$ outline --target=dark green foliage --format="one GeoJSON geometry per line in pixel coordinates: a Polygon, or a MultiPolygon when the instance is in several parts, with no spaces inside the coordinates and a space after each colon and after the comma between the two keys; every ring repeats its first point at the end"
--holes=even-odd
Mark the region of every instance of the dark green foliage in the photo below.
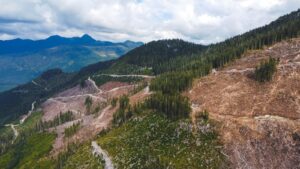
{"type": "Polygon", "coordinates": [[[197,45],[179,40],[164,40],[151,42],[135,49],[118,59],[111,61],[97,63],[81,69],[78,73],[69,75],[65,73],[58,75],[54,79],[46,81],[39,79],[41,86],[37,86],[31,83],[21,86],[10,91],[6,92],[0,94],[0,124],[17,118],[22,114],[26,113],[30,108],[32,102],[36,100],[39,103],[55,93],[78,84],[81,80],[93,75],[101,73],[148,73],[161,74],[167,72],[178,72],[182,71],[191,72],[197,77],[207,75],[212,68],[219,68],[236,59],[241,58],[245,51],[255,49],[260,49],[267,45],[271,45],[278,42],[300,36],[300,10],[282,17],[266,26],[250,31],[244,34],[233,37],[223,42],[206,46],[197,45]]]}
{"type": "Polygon", "coordinates": [[[174,58],[182,56],[190,56],[194,54],[197,54],[206,49],[206,47],[201,45],[190,43],[188,43],[182,40],[176,39],[172,40],[164,40],[154,41],[146,44],[138,48],[134,49],[126,54],[121,59],[130,64],[136,65],[144,67],[152,67],[157,64],[168,61],[172,58],[174,58]]]}
{"type": "Polygon", "coordinates": [[[127,109],[129,106],[129,99],[127,95],[124,95],[120,97],[119,100],[119,105],[120,109],[127,109]]]}
{"type": "Polygon", "coordinates": [[[47,71],[45,71],[45,72],[41,74],[41,78],[45,80],[48,80],[53,77],[63,74],[63,71],[60,69],[51,69],[47,71]]]}
{"type": "Polygon", "coordinates": [[[92,78],[95,82],[97,86],[100,86],[106,83],[107,82],[113,81],[118,82],[134,83],[138,82],[142,80],[142,78],[138,77],[114,77],[107,75],[100,75],[96,76],[92,77],[92,78]]]}
{"type": "Polygon", "coordinates": [[[256,67],[255,72],[255,79],[260,82],[262,82],[271,81],[274,73],[276,72],[276,66],[279,62],[280,61],[273,58],[269,58],[269,60],[267,61],[262,61],[259,66],[256,67]]]}
{"type": "Polygon", "coordinates": [[[65,137],[70,137],[74,135],[79,129],[80,127],[80,123],[82,122],[78,122],[69,127],[64,130],[65,137]]]}
{"type": "Polygon", "coordinates": [[[119,126],[130,119],[132,117],[139,114],[146,108],[144,104],[138,103],[132,106],[129,103],[129,99],[127,95],[126,95],[119,97],[119,106],[120,104],[118,111],[115,112],[113,116],[113,123],[115,126],[119,126]]]}
{"type": "Polygon", "coordinates": [[[167,73],[160,76],[155,79],[151,82],[150,89],[156,92],[149,97],[145,103],[148,108],[152,109],[165,114],[168,118],[173,119],[187,118],[191,110],[189,100],[188,98],[181,95],[180,92],[185,90],[192,85],[193,79],[196,76],[190,72],[173,72],[171,73],[167,73]]]}
{"type": "Polygon", "coordinates": [[[156,93],[151,96],[151,97],[147,99],[145,103],[148,108],[151,109],[158,111],[156,112],[161,112],[167,116],[168,118],[173,119],[187,118],[188,117],[191,110],[189,101],[187,97],[185,97],[178,93],[172,94],[173,95],[164,94],[160,92],[156,92],[156,93]]]}
{"type": "Polygon", "coordinates": [[[118,99],[117,98],[113,98],[111,101],[111,105],[112,107],[116,107],[118,99]]]}
{"type": "Polygon", "coordinates": [[[89,96],[87,97],[86,97],[85,101],[84,105],[85,104],[87,112],[90,113],[91,111],[91,107],[93,103],[93,101],[91,97],[89,96]]]}
{"type": "Polygon", "coordinates": [[[116,125],[119,125],[123,123],[128,120],[128,119],[132,117],[132,111],[131,107],[129,103],[129,99],[127,95],[124,95],[119,98],[119,107],[118,111],[114,113],[113,119],[113,123],[116,125]]]}
{"type": "Polygon", "coordinates": [[[197,116],[197,118],[199,118],[205,121],[206,123],[209,119],[209,112],[206,110],[203,111],[196,114],[197,116]]]}
{"type": "Polygon", "coordinates": [[[86,85],[85,80],[81,80],[80,83],[80,88],[82,88],[86,87],[86,85]]]}
{"type": "Polygon", "coordinates": [[[60,112],[60,114],[56,116],[53,120],[49,121],[44,121],[40,120],[40,122],[36,124],[36,129],[39,131],[47,129],[53,127],[57,126],[66,122],[74,120],[75,118],[72,111],[68,111],[64,113],[60,112]]]}
{"type": "Polygon", "coordinates": [[[178,92],[184,91],[184,90],[192,85],[192,83],[194,75],[190,72],[173,72],[169,73],[163,74],[158,77],[152,81],[150,86],[150,90],[155,91],[160,91],[165,94],[172,94],[178,92]]]}

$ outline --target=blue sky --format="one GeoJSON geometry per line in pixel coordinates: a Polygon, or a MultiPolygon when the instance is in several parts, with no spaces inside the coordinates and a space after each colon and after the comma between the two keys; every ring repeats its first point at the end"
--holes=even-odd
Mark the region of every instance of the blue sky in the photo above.
{"type": "Polygon", "coordinates": [[[178,38],[199,43],[207,44],[221,41],[227,38],[266,24],[274,20],[280,16],[291,12],[300,8],[300,0],[83,0],[0,0],[0,39],[26,38],[33,39],[40,39],[56,34],[67,37],[78,36],[87,33],[99,40],[119,41],[130,40],[147,42],[153,40],[169,38],[178,38]]]}

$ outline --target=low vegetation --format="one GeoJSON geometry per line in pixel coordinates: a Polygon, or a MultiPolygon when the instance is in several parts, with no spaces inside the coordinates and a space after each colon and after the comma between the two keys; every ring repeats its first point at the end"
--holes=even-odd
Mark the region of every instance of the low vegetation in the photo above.
{"type": "Polygon", "coordinates": [[[104,169],[103,163],[101,159],[100,158],[96,158],[92,153],[90,142],[86,143],[88,144],[84,144],[76,147],[69,147],[68,152],[69,152],[67,156],[64,160],[64,161],[60,167],[58,164],[57,168],[60,169],[104,169]]]}
{"type": "Polygon", "coordinates": [[[76,123],[75,123],[71,126],[65,129],[64,132],[66,138],[73,136],[80,128],[81,121],[80,123],[80,121],[76,123]]]}
{"type": "Polygon", "coordinates": [[[131,118],[133,114],[133,111],[131,105],[129,103],[129,97],[126,95],[124,95],[119,98],[119,109],[114,113],[113,118],[113,124],[117,126],[118,126],[125,122],[131,118]]]}
{"type": "Polygon", "coordinates": [[[264,82],[271,81],[273,76],[276,71],[276,67],[279,62],[280,61],[273,58],[269,58],[269,60],[267,61],[262,61],[259,66],[256,67],[255,72],[255,79],[260,82],[264,82]]]}
{"type": "Polygon", "coordinates": [[[11,142],[14,138],[14,134],[12,129],[10,129],[12,128],[8,126],[6,127],[4,126],[0,128],[0,155],[5,152],[6,149],[10,147],[11,142]]]}
{"type": "Polygon", "coordinates": [[[111,105],[113,108],[116,107],[118,100],[117,98],[113,98],[111,101],[111,105]]]}
{"type": "Polygon", "coordinates": [[[147,108],[154,110],[156,110],[156,112],[162,113],[168,117],[168,118],[173,119],[187,118],[188,117],[191,110],[189,100],[188,98],[177,93],[171,95],[167,94],[163,94],[160,92],[156,92],[155,94],[151,95],[151,97],[147,99],[145,103],[147,108]]]}
{"type": "Polygon", "coordinates": [[[60,112],[60,114],[56,116],[53,120],[48,121],[44,121],[40,120],[36,125],[36,127],[39,131],[47,129],[53,127],[60,125],[66,122],[71,121],[75,119],[74,115],[72,111],[68,111],[64,113],[60,112]]]}
{"type": "MultiPolygon", "coordinates": [[[[194,132],[190,121],[185,119],[176,121],[170,120],[159,114],[148,111],[143,111],[143,113],[135,116],[119,127],[113,128],[110,132],[101,135],[98,139],[98,143],[103,149],[107,150],[113,161],[116,168],[137,168],[141,169],[152,168],[160,169],[171,168],[177,169],[188,168],[219,168],[223,163],[223,157],[218,148],[219,144],[217,137],[217,135],[212,128],[204,132],[198,131],[194,132]]],[[[199,124],[199,128],[208,128],[203,124],[199,124]]]]}
{"type": "Polygon", "coordinates": [[[52,145],[56,136],[54,134],[44,133],[37,133],[22,138],[8,151],[4,154],[0,156],[0,168],[20,168],[24,169],[31,168],[37,169],[46,167],[46,168],[50,167],[51,163],[49,163],[44,159],[48,153],[49,153],[52,148],[52,145]]]}
{"type": "Polygon", "coordinates": [[[86,97],[86,98],[84,103],[86,107],[87,113],[90,113],[91,111],[91,109],[93,102],[92,98],[90,96],[86,97]]]}

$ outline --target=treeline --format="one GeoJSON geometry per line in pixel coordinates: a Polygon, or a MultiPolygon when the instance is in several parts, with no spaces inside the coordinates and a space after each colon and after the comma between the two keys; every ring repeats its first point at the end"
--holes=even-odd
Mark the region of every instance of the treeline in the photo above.
{"type": "Polygon", "coordinates": [[[192,85],[192,82],[195,75],[193,73],[189,72],[171,72],[169,73],[163,74],[158,77],[151,82],[150,89],[152,91],[160,91],[165,94],[172,94],[178,92],[184,91],[184,90],[192,85]]]}
{"type": "Polygon", "coordinates": [[[64,113],[60,112],[59,115],[55,116],[56,117],[52,120],[48,121],[44,121],[40,120],[36,125],[36,129],[39,131],[40,131],[53,127],[60,125],[66,122],[71,121],[75,119],[75,117],[72,111],[68,111],[64,113]]]}
{"type": "Polygon", "coordinates": [[[184,41],[179,39],[176,39],[172,40],[163,40],[153,41],[142,46],[132,50],[119,59],[120,60],[124,61],[129,64],[136,65],[143,67],[152,67],[157,64],[160,63],[165,62],[171,59],[171,58],[175,58],[183,56],[190,56],[194,54],[197,54],[205,50],[206,48],[205,46],[187,42],[184,41]]]}
{"type": "Polygon", "coordinates": [[[129,97],[127,95],[123,95],[118,99],[119,109],[114,113],[113,118],[113,122],[114,126],[119,126],[130,119],[133,115],[139,114],[143,109],[144,111],[143,104],[140,104],[140,103],[133,106],[130,105],[129,101],[129,97]]]}
{"type": "Polygon", "coordinates": [[[149,108],[158,112],[165,114],[168,118],[176,120],[177,119],[183,118],[187,118],[188,117],[191,110],[189,100],[188,98],[183,96],[179,93],[169,94],[164,94],[160,92],[156,92],[156,93],[152,95],[147,99],[145,103],[147,108],[149,108]]]}
{"type": "Polygon", "coordinates": [[[138,77],[112,77],[108,75],[98,75],[100,76],[95,76],[91,78],[95,81],[95,82],[97,86],[100,86],[106,83],[106,82],[115,81],[120,82],[135,83],[140,81],[144,78],[138,77]]]}
{"type": "Polygon", "coordinates": [[[153,73],[157,75],[165,72],[178,71],[192,71],[202,76],[207,74],[210,68],[219,68],[236,59],[241,58],[245,51],[250,50],[261,49],[265,46],[271,45],[280,41],[300,36],[300,10],[299,10],[288,15],[286,15],[273,22],[268,25],[262,27],[234,37],[223,42],[206,46],[197,45],[179,40],[169,40],[155,41],[135,49],[130,52],[118,60],[128,64],[141,66],[142,67],[148,67],[152,68],[153,73]]]}
{"type": "Polygon", "coordinates": [[[279,62],[279,59],[271,58],[270,57],[268,61],[262,61],[259,66],[256,67],[254,75],[255,75],[255,79],[260,82],[262,82],[271,81],[274,73],[276,72],[276,67],[279,62]]]}
{"type": "Polygon", "coordinates": [[[149,89],[155,92],[146,100],[145,104],[147,108],[151,109],[164,114],[169,118],[174,120],[182,118],[187,118],[191,110],[190,105],[189,99],[186,97],[181,95],[181,92],[185,90],[191,86],[196,73],[190,72],[183,71],[185,72],[173,72],[164,74],[158,77],[152,81],[149,89]]]}

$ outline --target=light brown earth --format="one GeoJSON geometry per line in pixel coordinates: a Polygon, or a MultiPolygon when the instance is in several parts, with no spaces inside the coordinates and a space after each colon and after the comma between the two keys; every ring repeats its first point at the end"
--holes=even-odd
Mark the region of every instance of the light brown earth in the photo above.
{"type": "MultiPolygon", "coordinates": [[[[116,98],[121,96],[125,94],[129,94],[135,87],[135,85],[126,83],[118,82],[109,82],[99,87],[90,79],[87,79],[85,87],[76,86],[58,94],[54,97],[49,99],[42,104],[43,114],[42,120],[47,121],[52,120],[61,112],[63,113],[69,110],[73,112],[75,116],[75,120],[65,123],[54,128],[49,129],[49,131],[53,131],[57,133],[57,137],[53,146],[53,149],[51,153],[54,156],[63,151],[69,143],[77,143],[89,140],[96,136],[100,132],[104,129],[109,128],[113,118],[113,114],[118,108],[118,106],[112,108],[109,102],[111,98],[116,98]],[[64,130],[69,127],[73,124],[80,121],[81,127],[78,132],[74,134],[74,136],[67,138],[64,137],[64,130]],[[87,97],[91,97],[93,101],[91,111],[95,110],[95,108],[99,106],[100,108],[99,112],[94,112],[94,114],[89,114],[84,103],[87,97]]],[[[134,95],[130,96],[130,102],[135,102],[139,101],[143,99],[149,95],[148,87],[134,95]]]]}
{"type": "Polygon", "coordinates": [[[190,99],[192,103],[192,118],[194,119],[200,111],[207,110],[210,114],[210,118],[218,122],[220,131],[221,139],[224,144],[224,152],[231,164],[231,168],[276,169],[295,169],[300,168],[300,38],[280,43],[271,47],[258,51],[251,51],[246,54],[242,58],[220,70],[213,71],[213,73],[195,81],[193,86],[189,91],[185,93],[190,99]],[[280,62],[273,80],[264,84],[255,81],[252,77],[255,67],[262,60],[270,58],[268,57],[280,58],[280,62]]]}

